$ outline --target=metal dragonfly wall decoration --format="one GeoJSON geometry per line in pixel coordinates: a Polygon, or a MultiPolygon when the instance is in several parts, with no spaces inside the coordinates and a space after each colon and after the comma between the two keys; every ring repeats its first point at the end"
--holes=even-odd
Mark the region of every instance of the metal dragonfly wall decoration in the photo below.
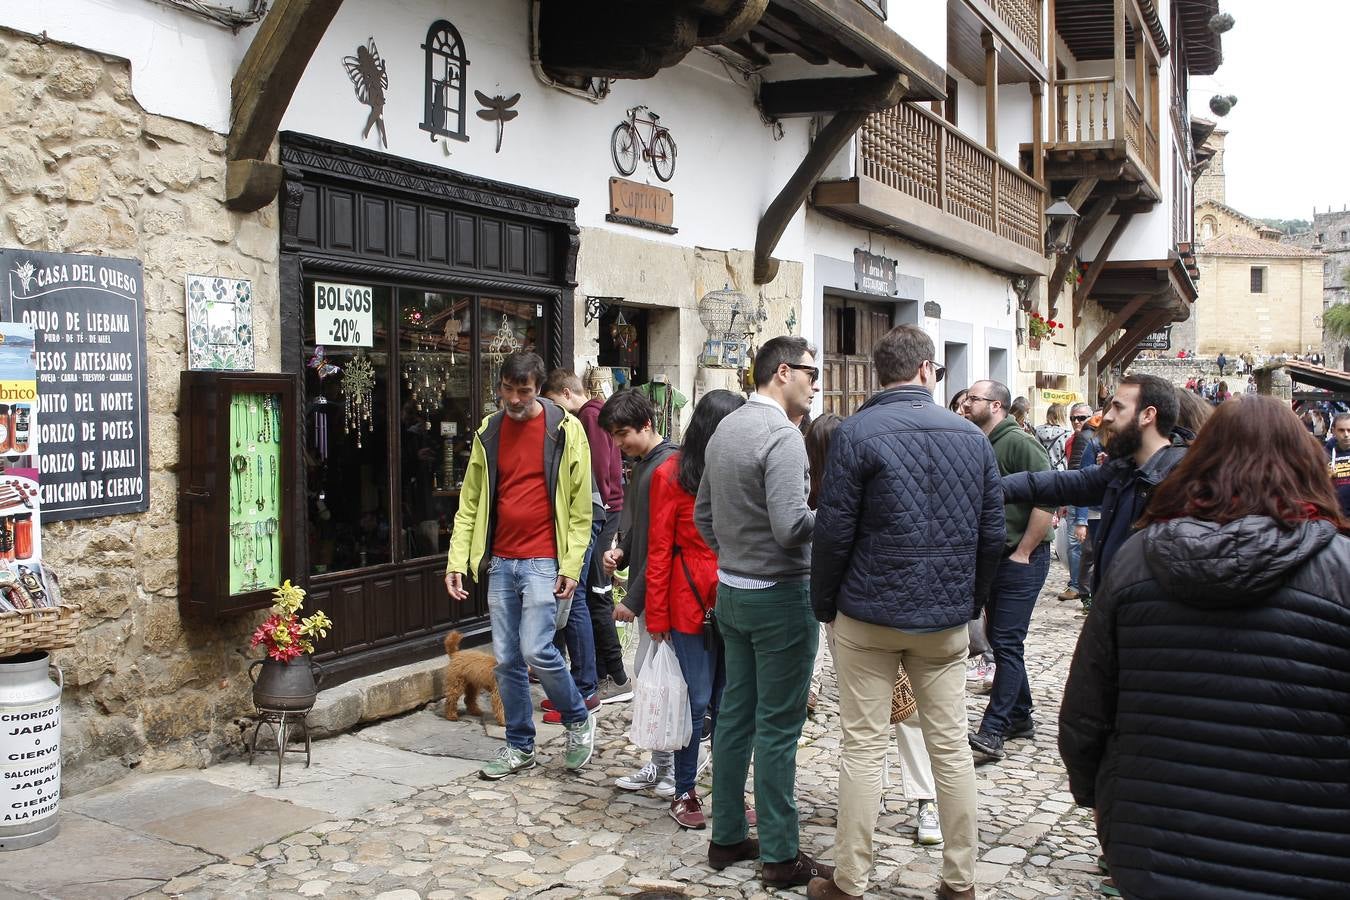
{"type": "Polygon", "coordinates": [[[474,90],[475,97],[484,108],[477,111],[477,116],[482,119],[496,122],[496,137],[495,152],[499,153],[501,148],[505,123],[517,117],[519,112],[511,108],[520,100],[521,94],[517,93],[508,98],[502,95],[497,95],[490,98],[480,91],[474,90]]]}

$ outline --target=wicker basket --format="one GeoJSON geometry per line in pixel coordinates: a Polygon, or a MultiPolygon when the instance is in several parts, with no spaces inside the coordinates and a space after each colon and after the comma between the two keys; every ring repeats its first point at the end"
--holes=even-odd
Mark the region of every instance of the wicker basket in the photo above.
{"type": "Polygon", "coordinates": [[[10,656],[23,653],[61,649],[72,645],[80,625],[80,608],[76,605],[63,604],[58,606],[0,613],[0,657],[10,656]]]}
{"type": "Polygon", "coordinates": [[[915,713],[917,709],[917,702],[907,675],[902,667],[899,671],[897,679],[895,683],[891,700],[891,708],[890,721],[892,725],[900,723],[915,713]]]}

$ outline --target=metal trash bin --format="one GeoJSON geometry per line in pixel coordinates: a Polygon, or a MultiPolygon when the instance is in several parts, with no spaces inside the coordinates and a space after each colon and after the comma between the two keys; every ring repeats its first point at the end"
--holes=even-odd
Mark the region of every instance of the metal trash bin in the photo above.
{"type": "Polygon", "coordinates": [[[59,668],[51,664],[48,652],[35,652],[0,658],[0,850],[24,849],[45,843],[57,835],[61,768],[61,701],[63,678],[59,668]]]}

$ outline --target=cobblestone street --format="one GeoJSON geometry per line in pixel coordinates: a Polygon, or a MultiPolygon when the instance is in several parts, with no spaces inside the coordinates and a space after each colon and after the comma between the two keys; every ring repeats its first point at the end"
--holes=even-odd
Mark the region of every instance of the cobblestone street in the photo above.
{"type": "MultiPolygon", "coordinates": [[[[708,832],[682,832],[666,814],[667,801],[613,789],[612,779],[630,770],[639,756],[626,739],[628,704],[602,706],[598,754],[578,780],[561,768],[559,736],[542,746],[541,765],[527,774],[488,784],[471,773],[357,816],[323,822],[252,853],[175,878],[152,896],[219,897],[379,897],[402,900],[468,897],[477,900],[529,896],[557,900],[665,889],[694,896],[752,898],[778,895],[761,888],[755,869],[737,866],[716,874],[704,865],[708,832]]],[[[1028,640],[1028,667],[1039,715],[1036,740],[1014,742],[1004,763],[978,767],[981,830],[980,896],[1004,898],[1087,897],[1095,894],[1097,845],[1089,814],[1073,806],[1056,748],[1056,710],[1081,620],[1077,603],[1059,603],[1053,596],[1064,584],[1063,568],[1054,565],[1028,640]]],[[[803,850],[829,859],[833,840],[839,740],[832,677],[815,720],[808,720],[798,758],[798,795],[804,830],[803,850]]],[[[916,847],[912,807],[892,787],[877,833],[876,897],[928,897],[935,885],[941,852],[916,847]]],[[[970,693],[968,707],[973,723],[983,708],[983,699],[970,693]]],[[[474,727],[441,721],[443,728],[474,727]]],[[[315,752],[321,761],[326,748],[321,742],[315,752]]]]}

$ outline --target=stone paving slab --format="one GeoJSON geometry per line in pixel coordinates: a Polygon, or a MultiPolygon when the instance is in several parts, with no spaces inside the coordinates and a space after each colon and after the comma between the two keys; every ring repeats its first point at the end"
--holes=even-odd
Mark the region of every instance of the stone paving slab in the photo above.
{"type": "Polygon", "coordinates": [[[331,818],[327,811],[263,797],[241,790],[204,780],[198,772],[139,776],[71,799],[64,810],[191,847],[228,859],[331,818]]]}
{"type": "Polygon", "coordinates": [[[60,832],[55,839],[39,847],[0,854],[0,885],[22,897],[26,894],[63,900],[120,900],[157,888],[176,875],[217,862],[217,858],[194,848],[151,837],[137,831],[62,810],[60,832]]]}

